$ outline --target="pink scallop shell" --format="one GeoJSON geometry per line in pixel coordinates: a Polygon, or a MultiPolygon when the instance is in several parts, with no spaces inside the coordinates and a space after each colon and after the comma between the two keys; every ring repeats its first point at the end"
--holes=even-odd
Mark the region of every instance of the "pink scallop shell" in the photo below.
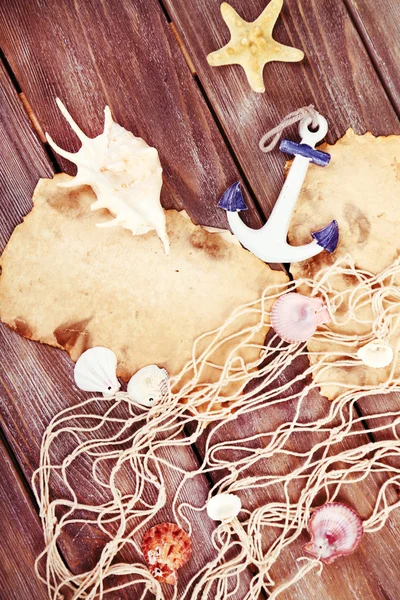
{"type": "Polygon", "coordinates": [[[319,559],[326,564],[330,564],[335,561],[338,557],[350,554],[356,550],[360,543],[363,535],[363,526],[362,521],[358,514],[344,503],[325,503],[313,513],[308,524],[308,529],[311,535],[311,541],[303,546],[303,549],[312,556],[319,559]]]}
{"type": "Polygon", "coordinates": [[[271,324],[276,333],[285,341],[291,343],[295,343],[304,342],[311,338],[319,324],[326,323],[330,321],[329,313],[323,301],[319,298],[311,298],[298,293],[291,292],[280,297],[274,304],[271,310],[271,324]]]}

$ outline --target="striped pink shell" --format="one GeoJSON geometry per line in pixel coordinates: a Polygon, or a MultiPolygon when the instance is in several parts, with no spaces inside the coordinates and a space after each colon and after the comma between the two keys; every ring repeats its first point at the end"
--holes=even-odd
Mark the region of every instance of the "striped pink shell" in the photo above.
{"type": "Polygon", "coordinates": [[[311,298],[297,293],[291,292],[280,297],[274,304],[271,311],[271,324],[276,333],[285,341],[291,343],[295,343],[304,342],[311,338],[315,332],[318,325],[329,322],[330,318],[328,311],[323,301],[319,298],[311,298]]]}
{"type": "Polygon", "coordinates": [[[362,520],[356,512],[345,504],[332,502],[324,504],[313,513],[308,524],[308,529],[311,535],[311,541],[303,546],[304,550],[311,555],[326,564],[330,564],[339,557],[350,554],[356,550],[360,543],[363,535],[363,527],[362,520]]]}

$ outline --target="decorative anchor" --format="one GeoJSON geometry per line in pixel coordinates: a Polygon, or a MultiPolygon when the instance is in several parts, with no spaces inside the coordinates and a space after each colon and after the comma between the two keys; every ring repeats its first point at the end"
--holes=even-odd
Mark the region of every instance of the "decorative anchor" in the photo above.
{"type": "Polygon", "coordinates": [[[316,131],[311,131],[309,127],[312,121],[312,117],[308,116],[300,121],[299,128],[301,139],[300,144],[287,140],[282,140],[280,150],[295,156],[287,177],[274,208],[266,224],[258,230],[247,227],[237,212],[247,209],[240,187],[240,182],[235,183],[226,190],[217,205],[227,211],[227,217],[231,229],[243,246],[265,262],[280,263],[289,263],[302,261],[310,258],[325,250],[331,253],[336,249],[339,237],[338,222],[334,220],[322,229],[311,233],[314,241],[301,246],[292,246],[287,243],[287,236],[292,214],[306,175],[310,162],[320,166],[326,166],[330,160],[330,154],[315,149],[315,145],[324,138],[328,130],[327,120],[319,114],[317,115],[318,127],[316,131]]]}

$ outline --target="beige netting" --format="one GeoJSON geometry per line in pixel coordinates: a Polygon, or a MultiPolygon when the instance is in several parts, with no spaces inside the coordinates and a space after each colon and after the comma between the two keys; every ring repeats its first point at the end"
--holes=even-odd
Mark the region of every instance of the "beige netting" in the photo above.
{"type": "Polygon", "coordinates": [[[39,467],[33,479],[47,545],[37,562],[38,575],[47,584],[50,598],[102,598],[108,592],[139,584],[138,599],[152,593],[159,599],[164,598],[165,589],[153,579],[140,558],[140,544],[149,522],[166,504],[171,508],[176,522],[194,538],[200,534],[191,526],[190,513],[206,509],[184,501],[184,489],[195,478],[211,472],[220,480],[209,493],[230,492],[242,497],[243,509],[236,520],[217,526],[212,537],[214,554],[178,597],[185,599],[228,599],[239,584],[247,567],[252,567],[245,599],[257,598],[263,590],[272,599],[313,568],[323,569],[320,561],[304,558],[305,564],[292,563],[292,580],[275,583],[272,572],[282,553],[302,536],[314,505],[341,499],[344,492],[380,476],[380,486],[369,485],[372,509],[363,519],[366,534],[384,527],[389,515],[400,503],[392,487],[400,482],[400,471],[388,460],[400,454],[399,434],[400,410],[384,413],[378,408],[370,420],[369,434],[380,433],[372,442],[353,408],[358,399],[400,390],[397,372],[399,341],[395,345],[392,367],[374,383],[354,386],[353,379],[336,378],[329,351],[313,352],[311,365],[305,344],[287,345],[272,334],[264,345],[259,344],[260,357],[249,365],[237,358],[240,350],[253,343],[253,327],[232,338],[230,324],[250,312],[258,329],[269,320],[268,308],[278,295],[299,288],[324,299],[336,328],[321,326],[314,337],[333,345],[339,340],[349,351],[341,356],[339,366],[346,370],[361,367],[356,348],[372,338],[397,339],[400,311],[398,280],[400,272],[399,259],[378,275],[356,269],[350,256],[346,256],[317,274],[316,279],[300,279],[282,287],[280,292],[266,288],[261,298],[236,310],[222,327],[201,336],[193,346],[192,357],[180,374],[171,378],[171,390],[161,403],[149,410],[134,404],[124,391],[112,399],[91,398],[62,411],[52,420],[44,436],[39,467]],[[88,524],[107,538],[94,568],[82,574],[73,574],[63,561],[58,544],[71,524],[88,524]],[[289,406],[294,406],[294,412],[277,427],[246,436],[238,428],[230,428],[229,438],[219,435],[228,422],[253,414],[268,421],[268,411],[289,406]],[[197,441],[207,425],[212,424],[204,449],[204,460],[194,472],[166,458],[163,449],[185,447],[197,441]],[[304,407],[315,392],[327,382],[338,391],[325,414],[311,417],[304,407]],[[217,381],[204,384],[203,371],[213,364],[213,356],[225,345],[231,347],[217,381]],[[94,495],[83,499],[77,491],[78,481],[73,469],[84,459],[94,495]],[[172,468],[181,478],[174,497],[168,496],[164,471],[172,468]],[[349,321],[356,322],[362,318],[364,332],[359,336],[340,333],[341,322],[345,331],[349,321]],[[126,546],[133,547],[139,557],[134,565],[117,558],[126,546]],[[220,391],[233,381],[242,392],[220,402],[220,391]],[[275,457],[294,458],[289,471],[272,467],[275,457]],[[335,289],[335,281],[346,273],[355,284],[349,289],[335,289]],[[310,447],[300,451],[296,442],[300,435],[310,440],[310,447]],[[105,495],[105,500],[93,501],[99,488],[105,495]],[[149,503],[147,492],[150,488],[155,499],[149,503]],[[278,486],[279,498],[273,496],[278,486]],[[202,413],[195,409],[206,406],[202,413]]]}

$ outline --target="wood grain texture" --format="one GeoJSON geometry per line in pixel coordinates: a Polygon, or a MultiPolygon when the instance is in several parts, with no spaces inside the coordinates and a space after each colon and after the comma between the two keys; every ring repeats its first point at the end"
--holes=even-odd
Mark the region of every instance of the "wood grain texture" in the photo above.
{"type": "MultiPolygon", "coordinates": [[[[157,3],[152,0],[119,3],[90,0],[84,3],[11,0],[0,7],[3,23],[4,51],[42,125],[67,149],[77,149],[78,145],[58,113],[53,100],[59,94],[77,120],[84,118],[88,134],[100,133],[102,122],[101,106],[108,101],[117,120],[158,148],[165,171],[164,204],[185,207],[196,221],[224,226],[224,216],[215,211],[215,200],[224,188],[239,177],[212,117],[194,83],[157,3]]],[[[313,101],[331,120],[331,142],[350,125],[360,132],[370,128],[375,134],[399,131],[398,122],[352,24],[342,4],[313,0],[303,4],[288,0],[274,35],[278,40],[305,49],[309,59],[301,65],[270,64],[266,67],[267,93],[262,97],[251,92],[239,67],[212,69],[205,63],[205,54],[227,40],[227,32],[219,14],[219,0],[189,2],[166,0],[168,6],[215,111],[264,210],[267,215],[282,184],[283,156],[265,156],[257,151],[258,138],[288,112],[313,101]]],[[[37,463],[40,440],[47,421],[65,406],[83,396],[72,385],[72,365],[64,353],[25,341],[3,327],[0,344],[7,358],[0,372],[2,408],[1,414],[7,435],[28,478],[37,463]]],[[[357,554],[326,569],[321,580],[313,574],[285,595],[285,600],[322,597],[328,600],[396,600],[399,581],[394,550],[398,544],[398,522],[393,514],[387,529],[365,540],[357,554]]],[[[82,559],[102,548],[102,541],[90,530],[79,546],[67,539],[63,548],[73,569],[83,568],[82,559]]],[[[210,525],[190,514],[199,539],[191,569],[183,574],[183,583],[209,556],[210,525]]],[[[12,167],[7,167],[9,180],[16,183],[6,192],[28,209],[31,192],[12,167]]],[[[237,436],[238,424],[242,435],[263,431],[264,419],[250,419],[228,425],[224,436],[237,436]]],[[[247,3],[233,3],[249,21],[260,13],[266,2],[253,0],[247,3]]],[[[300,545],[277,570],[277,579],[293,574],[300,545]]],[[[284,412],[269,411],[267,427],[275,428],[294,413],[288,406],[284,412]]],[[[368,513],[370,490],[356,486],[352,500],[368,513]]],[[[202,503],[209,488],[203,480],[188,493],[202,503]]],[[[20,209],[4,227],[4,241],[23,213],[20,209]]],[[[192,454],[178,455],[188,469],[194,469],[197,462],[192,454]]],[[[326,408],[326,401],[316,397],[310,416],[326,408]]],[[[34,181],[36,164],[20,149],[22,163],[29,163],[34,181]]],[[[9,131],[11,141],[18,129],[19,117],[9,131]]],[[[260,221],[252,210],[252,224],[260,221]]],[[[62,164],[71,173],[69,163],[62,164]]],[[[262,468],[272,468],[267,461],[262,468]]]]}
{"type": "MultiPolygon", "coordinates": [[[[7,437],[26,477],[30,481],[34,469],[38,466],[41,440],[46,426],[57,413],[91,395],[78,391],[73,381],[73,363],[64,352],[29,341],[2,326],[0,330],[0,346],[7,359],[0,365],[0,379],[1,417],[7,437]]],[[[80,572],[92,568],[108,540],[98,528],[77,526],[70,527],[60,539],[60,548],[72,572],[80,572]]],[[[179,576],[179,591],[183,588],[208,560],[213,551],[210,540],[214,525],[209,519],[204,519],[202,514],[189,511],[186,515],[190,518],[197,536],[193,541],[194,550],[190,562],[179,576]]],[[[91,470],[92,463],[81,459],[74,470],[74,483],[79,492],[78,498],[84,502],[100,503],[109,498],[93,482],[91,470]]],[[[160,457],[189,471],[197,470],[198,463],[191,448],[178,448],[171,446],[165,451],[159,452],[160,457]]],[[[181,478],[174,470],[164,469],[167,491],[166,504],[149,527],[159,522],[174,520],[171,508],[171,502],[181,478]]],[[[192,502],[195,497],[199,506],[204,504],[209,488],[205,478],[200,476],[183,489],[181,501],[192,502]]],[[[119,559],[128,562],[143,562],[143,558],[130,548],[120,553],[119,559]]],[[[63,496],[64,490],[58,479],[52,486],[52,499],[63,496]]],[[[132,476],[124,472],[124,480],[119,483],[128,494],[132,489],[132,476]]],[[[139,595],[139,587],[134,590],[128,588],[114,597],[129,600],[134,593],[139,595]]],[[[166,597],[172,596],[173,589],[166,586],[166,597]]],[[[154,502],[154,494],[149,491],[147,502],[154,502]]],[[[142,532],[134,540],[140,545],[142,532]]],[[[125,413],[119,411],[114,414],[126,418],[125,413]]]]}
{"type": "MultiPolygon", "coordinates": [[[[311,103],[328,119],[330,128],[326,140],[333,144],[350,126],[359,134],[370,131],[376,135],[400,133],[400,124],[395,111],[380,82],[381,73],[377,74],[360,37],[343,2],[285,0],[282,12],[274,30],[274,36],[278,41],[303,49],[306,56],[303,62],[294,64],[274,63],[267,64],[264,70],[265,94],[252,93],[241,67],[235,66],[211,68],[206,61],[207,54],[229,41],[229,32],[220,15],[220,0],[201,0],[189,3],[184,0],[165,0],[166,7],[191,57],[200,80],[235,152],[263,213],[267,217],[282,187],[285,158],[278,150],[266,155],[259,151],[258,143],[263,133],[278,124],[286,114],[311,103]]],[[[371,35],[377,48],[385,48],[390,39],[390,51],[395,57],[399,47],[399,5],[391,0],[382,0],[378,3],[353,2],[371,25],[371,35]],[[386,36],[385,22],[387,18],[391,20],[387,30],[392,35],[386,36]],[[384,13],[383,22],[379,18],[384,13]]],[[[231,5],[248,21],[254,20],[265,7],[265,0],[254,0],[244,3],[239,0],[232,0],[231,5]]],[[[381,410],[392,410],[400,404],[397,396],[379,396],[381,410]]],[[[366,416],[376,409],[370,401],[359,403],[366,416]]],[[[289,137],[297,135],[295,126],[284,133],[289,137]]],[[[380,435],[393,436],[389,429],[380,435]]]]}
{"type": "MultiPolygon", "coordinates": [[[[282,476],[292,472],[302,464],[303,460],[287,454],[288,450],[307,455],[316,443],[324,446],[325,434],[312,432],[292,435],[282,447],[282,451],[272,457],[262,454],[271,439],[267,435],[276,432],[284,425],[292,422],[296,415],[297,399],[272,406],[267,404],[257,411],[224,424],[217,424],[204,434],[198,445],[200,455],[204,456],[205,442],[210,435],[213,444],[232,441],[232,446],[225,452],[218,452],[218,459],[232,461],[243,457],[245,453],[234,449],[235,440],[254,437],[250,444],[238,444],[254,448],[254,463],[240,473],[241,480],[247,477],[259,484],[259,488],[246,490],[246,484],[240,494],[243,507],[251,509],[272,502],[283,502],[285,490],[282,484],[268,485],[268,477],[273,474],[282,476]]],[[[391,515],[385,527],[380,531],[365,536],[358,550],[352,555],[339,559],[333,564],[325,567],[320,577],[315,570],[278,597],[283,600],[301,600],[319,598],[326,600],[397,600],[400,581],[399,572],[396,566],[400,541],[399,512],[395,511],[391,515]]],[[[376,497],[384,477],[374,475],[361,482],[343,484],[337,499],[352,506],[364,520],[371,515],[376,497]]],[[[298,539],[283,552],[271,569],[271,575],[277,584],[292,578],[303,563],[296,563],[296,559],[305,555],[302,545],[309,541],[309,536],[305,530],[298,539]]],[[[308,423],[327,416],[331,402],[321,397],[315,389],[302,403],[299,422],[308,423]]],[[[352,427],[354,436],[332,446],[330,456],[361,445],[370,442],[360,424],[352,427]]],[[[290,380],[295,373],[301,373],[305,366],[303,360],[297,360],[279,378],[279,386],[290,380]]],[[[304,485],[299,481],[290,484],[286,490],[292,502],[296,502],[304,485]]],[[[211,471],[212,480],[216,484],[229,476],[229,470],[211,471]]],[[[267,549],[275,539],[275,533],[270,534],[266,527],[263,532],[263,542],[267,549]]],[[[319,494],[312,505],[317,506],[326,502],[325,494],[319,494]]],[[[391,504],[397,500],[397,490],[391,489],[388,497],[391,504]]],[[[297,386],[287,389],[287,395],[295,393],[297,386]]],[[[338,425],[336,419],[330,426],[338,425]]],[[[337,462],[332,468],[341,466],[337,462]]]]}
{"type": "Polygon", "coordinates": [[[25,489],[23,483],[18,475],[14,466],[2,441],[0,439],[0,515],[0,536],[1,540],[0,549],[0,597],[6,600],[19,600],[30,598],[37,600],[44,600],[48,597],[46,589],[36,577],[34,570],[35,559],[42,549],[43,543],[43,536],[41,526],[32,501],[25,489]]]}
{"type": "Polygon", "coordinates": [[[389,97],[399,116],[400,116],[400,7],[398,0],[361,0],[344,0],[345,3],[379,75],[389,97]]]}
{"type": "MultiPolygon", "coordinates": [[[[3,33],[3,50],[42,127],[64,148],[76,151],[80,144],[56,108],[55,99],[58,95],[88,135],[99,135],[103,126],[103,106],[109,105],[117,122],[158,149],[164,172],[162,201],[165,206],[179,208],[184,206],[195,222],[222,226],[226,224],[225,213],[216,207],[217,200],[228,185],[239,179],[239,175],[211,114],[194,80],[157,0],[115,1],[90,0],[83,2],[68,0],[57,2],[38,0],[28,3],[18,0],[12,0],[0,6],[0,21],[3,33]]],[[[73,165],[61,158],[60,165],[68,173],[73,172],[73,165]]],[[[261,223],[255,211],[248,211],[253,224],[261,223]]]]}
{"type": "MultiPolygon", "coordinates": [[[[73,381],[73,364],[65,353],[25,340],[1,324],[0,331],[0,345],[3,358],[0,367],[0,412],[3,429],[27,479],[31,479],[34,470],[38,465],[41,440],[45,428],[53,416],[61,410],[87,396],[75,388],[73,381]]],[[[11,232],[31,206],[31,195],[39,176],[52,176],[52,169],[40,144],[32,130],[15,90],[3,72],[2,114],[6,120],[5,135],[5,145],[8,149],[2,166],[5,184],[1,189],[0,203],[2,220],[0,224],[2,251],[11,232]]],[[[91,567],[107,541],[101,532],[89,527],[78,532],[73,527],[60,539],[60,548],[71,569],[75,572],[80,572],[91,567]]],[[[189,516],[197,531],[201,532],[193,543],[194,550],[191,561],[180,576],[180,588],[184,587],[209,559],[212,552],[210,538],[215,525],[195,512],[189,516]]],[[[170,447],[163,457],[189,471],[196,470],[198,463],[191,448],[181,449],[170,447]]],[[[186,487],[182,495],[182,500],[192,501],[194,497],[199,504],[204,504],[209,488],[205,477],[194,479],[193,485],[186,487]]],[[[83,464],[77,476],[81,484],[80,495],[84,500],[95,496],[99,501],[103,500],[101,494],[97,496],[90,484],[90,464],[83,464]]],[[[168,498],[165,509],[158,514],[156,521],[173,519],[170,502],[180,480],[176,472],[167,472],[168,486],[168,498]]],[[[125,552],[120,555],[121,560],[142,562],[142,557],[130,552],[125,552]]],[[[132,591],[128,589],[114,596],[125,599],[132,598],[132,591]]],[[[54,498],[63,491],[56,485],[53,490],[54,498]]],[[[166,597],[173,595],[173,588],[166,588],[166,597]]],[[[128,489],[130,482],[128,477],[125,483],[128,489]]]]}
{"type": "Polygon", "coordinates": [[[53,176],[53,171],[43,147],[39,142],[22,105],[11,83],[2,63],[0,61],[0,142],[2,150],[2,159],[0,163],[0,187],[1,199],[0,222],[0,242],[2,250],[16,225],[20,223],[23,217],[30,209],[32,205],[31,198],[38,179],[42,177],[49,177],[53,176]],[[21,188],[25,193],[20,194],[21,188]]]}
{"type": "MultiPolygon", "coordinates": [[[[258,142],[264,133],[274,127],[289,113],[312,103],[329,121],[330,129],[327,139],[332,144],[351,126],[358,134],[370,130],[377,135],[400,132],[399,122],[343,3],[323,0],[308,0],[304,2],[285,0],[283,10],[274,30],[274,37],[282,43],[302,49],[307,57],[300,63],[269,63],[263,71],[267,91],[263,94],[252,92],[240,66],[210,67],[206,60],[206,55],[229,41],[229,32],[220,15],[220,0],[198,0],[194,3],[183,0],[165,0],[165,5],[192,59],[195,69],[262,209],[266,217],[274,205],[283,181],[284,156],[277,151],[264,155],[258,148],[258,142]]],[[[252,21],[261,13],[266,4],[266,0],[232,0],[231,4],[245,20],[252,21]]],[[[294,126],[286,135],[296,137],[296,130],[294,126]]]]}

